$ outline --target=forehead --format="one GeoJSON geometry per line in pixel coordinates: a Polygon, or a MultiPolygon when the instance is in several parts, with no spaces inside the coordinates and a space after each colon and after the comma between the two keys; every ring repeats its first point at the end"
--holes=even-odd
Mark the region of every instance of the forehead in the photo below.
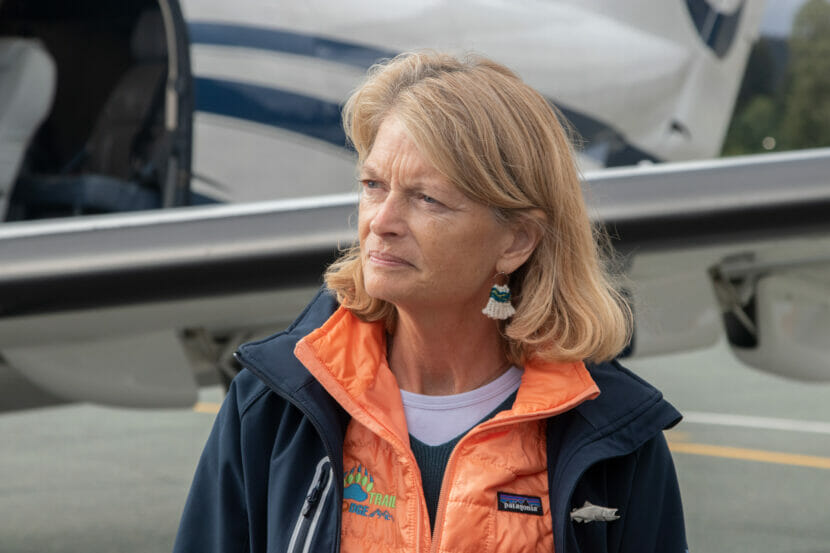
{"type": "Polygon", "coordinates": [[[377,176],[390,171],[404,171],[411,177],[419,176],[444,177],[421,152],[416,144],[409,135],[404,125],[396,117],[387,117],[380,125],[371,149],[367,157],[362,163],[360,168],[363,173],[377,176]]]}

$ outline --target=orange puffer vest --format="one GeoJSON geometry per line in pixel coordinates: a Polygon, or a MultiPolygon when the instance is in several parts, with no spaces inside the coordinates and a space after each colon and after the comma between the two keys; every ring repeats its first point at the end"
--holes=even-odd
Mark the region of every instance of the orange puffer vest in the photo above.
{"type": "Polygon", "coordinates": [[[514,406],[470,430],[457,444],[446,467],[433,535],[430,529],[419,469],[412,453],[398,385],[386,362],[385,332],[381,323],[363,323],[342,306],[319,328],[298,342],[294,354],[351,417],[344,441],[344,499],[342,505],[341,552],[463,552],[467,553],[553,551],[547,470],[545,420],[598,396],[599,390],[582,363],[527,363],[514,406]]]}

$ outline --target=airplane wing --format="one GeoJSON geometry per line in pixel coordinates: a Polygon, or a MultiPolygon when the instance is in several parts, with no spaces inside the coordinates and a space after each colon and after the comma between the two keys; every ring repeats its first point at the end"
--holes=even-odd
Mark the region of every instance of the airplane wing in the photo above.
{"type": "MultiPolygon", "coordinates": [[[[186,406],[195,402],[198,386],[234,372],[232,354],[239,342],[276,332],[289,323],[319,286],[323,267],[355,237],[356,196],[352,194],[246,204],[182,208],[166,211],[4,224],[0,229],[0,379],[7,384],[0,393],[0,411],[57,401],[87,401],[126,406],[186,406]]],[[[798,379],[830,380],[830,149],[607,170],[587,175],[585,192],[594,221],[608,230],[622,267],[637,318],[632,355],[641,356],[708,347],[725,338],[738,358],[752,367],[798,379]]]]}

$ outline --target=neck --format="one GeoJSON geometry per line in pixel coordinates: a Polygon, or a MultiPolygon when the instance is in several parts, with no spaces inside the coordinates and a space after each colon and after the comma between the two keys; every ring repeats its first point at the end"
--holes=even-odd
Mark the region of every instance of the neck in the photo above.
{"type": "Polygon", "coordinates": [[[390,367],[401,389],[411,392],[429,395],[447,395],[461,393],[481,387],[502,375],[509,366],[502,350],[502,341],[497,322],[478,314],[460,316],[456,313],[438,313],[434,312],[414,313],[398,308],[398,321],[394,334],[390,337],[388,357],[390,367]]]}

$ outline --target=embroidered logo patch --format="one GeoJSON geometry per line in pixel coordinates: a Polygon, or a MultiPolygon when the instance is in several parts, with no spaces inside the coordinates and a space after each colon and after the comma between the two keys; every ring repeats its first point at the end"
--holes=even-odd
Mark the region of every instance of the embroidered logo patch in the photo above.
{"type": "Polygon", "coordinates": [[[527,514],[537,515],[541,516],[543,514],[541,498],[532,496],[527,496],[503,492],[497,492],[497,496],[498,510],[527,514]]]}
{"type": "Polygon", "coordinates": [[[375,485],[374,478],[365,467],[357,466],[344,473],[344,500],[343,511],[371,518],[378,518],[386,520],[394,520],[393,516],[389,509],[395,509],[396,496],[375,491],[375,485]]]}

